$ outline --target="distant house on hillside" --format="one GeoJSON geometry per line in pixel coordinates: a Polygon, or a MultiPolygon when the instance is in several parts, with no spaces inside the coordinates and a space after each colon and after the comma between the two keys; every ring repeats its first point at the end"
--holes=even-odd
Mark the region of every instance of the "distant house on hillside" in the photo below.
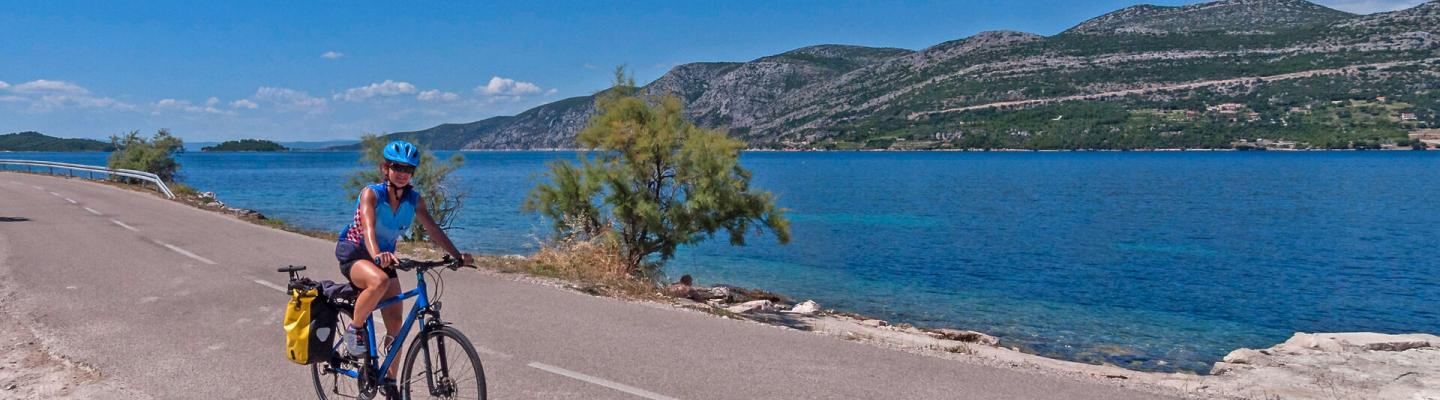
{"type": "Polygon", "coordinates": [[[939,141],[947,141],[960,139],[964,137],[963,131],[956,131],[954,132],[938,132],[934,134],[934,138],[939,141]]]}
{"type": "Polygon", "coordinates": [[[1378,96],[1374,99],[1378,102],[1383,103],[1387,102],[1388,98],[1385,96],[1378,96]]]}
{"type": "Polygon", "coordinates": [[[1225,103],[1218,105],[1207,107],[1207,111],[1224,113],[1227,114],[1232,114],[1245,107],[1243,104],[1235,103],[1225,103]]]}
{"type": "Polygon", "coordinates": [[[1401,113],[1399,118],[1403,121],[1415,121],[1418,119],[1416,114],[1414,113],[1401,113]]]}

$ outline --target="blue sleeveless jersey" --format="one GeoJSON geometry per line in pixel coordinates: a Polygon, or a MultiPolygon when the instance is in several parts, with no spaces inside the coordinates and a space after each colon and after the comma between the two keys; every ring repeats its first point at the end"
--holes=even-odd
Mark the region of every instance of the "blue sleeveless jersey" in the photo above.
{"type": "MultiPolygon", "coordinates": [[[[377,199],[377,203],[373,212],[375,219],[375,233],[377,242],[381,252],[395,252],[396,244],[400,236],[409,230],[415,215],[415,206],[419,199],[419,193],[413,189],[406,192],[400,201],[399,207],[393,211],[388,202],[388,185],[379,183],[367,186],[364,190],[370,190],[374,192],[377,199]]],[[[340,240],[358,243],[363,249],[364,241],[364,234],[360,211],[361,201],[357,196],[356,211],[351,223],[340,232],[340,240]]]]}

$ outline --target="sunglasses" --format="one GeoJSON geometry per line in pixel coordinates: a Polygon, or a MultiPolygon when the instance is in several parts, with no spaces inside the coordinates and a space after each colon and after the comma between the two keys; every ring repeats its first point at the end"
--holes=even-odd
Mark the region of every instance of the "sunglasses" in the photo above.
{"type": "Polygon", "coordinates": [[[394,163],[390,163],[388,167],[394,171],[399,172],[405,173],[413,175],[417,167],[408,165],[394,163]]]}

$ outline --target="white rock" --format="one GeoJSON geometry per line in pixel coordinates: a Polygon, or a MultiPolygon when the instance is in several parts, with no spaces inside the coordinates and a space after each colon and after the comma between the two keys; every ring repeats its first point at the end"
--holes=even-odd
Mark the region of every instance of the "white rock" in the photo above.
{"type": "Polygon", "coordinates": [[[755,300],[728,307],[727,310],[733,313],[743,313],[757,311],[774,311],[774,304],[769,300],[755,300]]]}
{"type": "Polygon", "coordinates": [[[1283,351],[1289,354],[1294,354],[1306,350],[1317,350],[1321,352],[1336,353],[1366,351],[1401,351],[1418,348],[1433,347],[1440,347],[1440,337],[1428,334],[1401,334],[1397,335],[1368,332],[1351,332],[1347,333],[1297,333],[1278,347],[1283,351]]]}
{"type": "Polygon", "coordinates": [[[1289,399],[1324,399],[1339,398],[1408,400],[1440,397],[1440,337],[1429,334],[1396,334],[1362,333],[1297,333],[1285,342],[1267,349],[1237,349],[1214,365],[1206,384],[1214,391],[1239,395],[1243,397],[1263,394],[1289,399]]]}
{"type": "Polygon", "coordinates": [[[721,286],[711,288],[709,291],[710,295],[707,297],[719,299],[727,301],[731,298],[731,292],[729,288],[721,286]]]}
{"type": "Polygon", "coordinates": [[[796,305],[791,310],[784,311],[788,313],[801,314],[813,314],[819,310],[818,304],[812,300],[808,300],[796,305]]]}
{"type": "Polygon", "coordinates": [[[1255,360],[1264,356],[1258,350],[1243,348],[1232,351],[1224,357],[1223,361],[1227,363],[1244,364],[1253,364],[1255,360]]]}

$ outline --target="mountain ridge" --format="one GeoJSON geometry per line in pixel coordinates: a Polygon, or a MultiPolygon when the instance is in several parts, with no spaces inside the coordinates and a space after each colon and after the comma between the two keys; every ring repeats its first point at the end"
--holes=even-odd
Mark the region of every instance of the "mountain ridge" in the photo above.
{"type": "MultiPolygon", "coordinates": [[[[673,94],[685,101],[687,118],[702,126],[725,127],[752,147],[811,149],[842,148],[856,144],[928,141],[934,147],[1050,146],[1051,141],[1069,146],[1133,146],[1222,147],[1261,133],[1300,138],[1325,146],[1398,140],[1411,125],[1366,119],[1363,128],[1352,121],[1327,125],[1309,120],[1303,133],[1291,122],[1302,117],[1275,111],[1285,107],[1315,107],[1340,98],[1397,97],[1406,106],[1388,111],[1396,121],[1403,111],[1412,111],[1428,125],[1434,118],[1436,65],[1424,61],[1440,54],[1434,30],[1440,23],[1440,6],[1434,1],[1405,10],[1358,16],[1299,0],[1226,0],[1178,7],[1139,5],[1096,17],[1052,37],[1013,31],[989,31],[915,50],[827,44],[809,46],[744,62],[703,62],[682,64],[639,89],[644,95],[673,94]],[[1191,119],[1184,123],[1156,120],[1134,124],[1114,122],[1119,116],[1041,125],[1029,119],[1008,126],[994,121],[1051,109],[1098,107],[1110,114],[1181,107],[1203,111],[1212,103],[1243,102],[1263,122],[1191,119]],[[1153,92],[1097,102],[1054,104],[1029,100],[1052,98],[1082,98],[1086,95],[1209,81],[1239,83],[1191,88],[1188,92],[1153,92]],[[1260,77],[1398,61],[1404,67],[1359,71],[1366,79],[1325,74],[1281,83],[1254,81],[1260,77]],[[1028,106],[976,113],[934,114],[930,111],[1016,101],[1028,106]],[[1323,128],[1347,132],[1345,137],[1315,137],[1323,128]],[[1198,131],[1209,137],[1156,133],[1198,131]],[[1043,127],[1038,133],[1018,127],[1043,127]],[[1096,128],[1107,132],[1096,140],[1096,128]]],[[[526,149],[575,147],[574,136],[594,112],[593,95],[574,97],[532,108],[520,114],[390,135],[421,141],[436,149],[526,149]]]]}

